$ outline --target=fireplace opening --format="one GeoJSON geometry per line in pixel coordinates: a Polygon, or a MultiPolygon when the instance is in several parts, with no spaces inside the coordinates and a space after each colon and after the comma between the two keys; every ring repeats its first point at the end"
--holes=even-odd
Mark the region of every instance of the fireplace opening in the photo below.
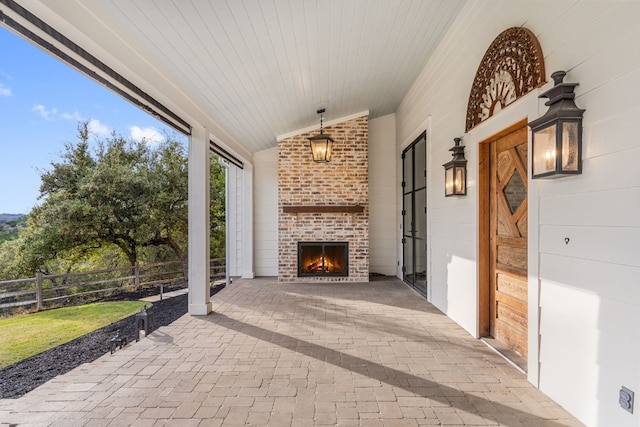
{"type": "Polygon", "coordinates": [[[329,276],[344,277],[348,276],[348,242],[298,242],[298,277],[319,276],[329,276]]]}

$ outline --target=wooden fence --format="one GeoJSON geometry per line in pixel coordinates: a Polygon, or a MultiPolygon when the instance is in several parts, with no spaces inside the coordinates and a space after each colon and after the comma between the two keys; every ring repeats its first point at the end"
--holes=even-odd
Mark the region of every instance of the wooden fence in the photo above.
{"type": "MultiPolygon", "coordinates": [[[[39,311],[47,308],[83,304],[113,297],[125,292],[148,291],[157,287],[161,297],[166,290],[174,290],[186,288],[187,284],[180,261],[147,264],[137,264],[133,267],[125,267],[85,272],[49,275],[37,273],[36,277],[16,280],[0,281],[0,311],[7,315],[17,309],[24,311],[39,311]]],[[[225,258],[210,259],[211,275],[211,284],[226,277],[225,258]]]]}

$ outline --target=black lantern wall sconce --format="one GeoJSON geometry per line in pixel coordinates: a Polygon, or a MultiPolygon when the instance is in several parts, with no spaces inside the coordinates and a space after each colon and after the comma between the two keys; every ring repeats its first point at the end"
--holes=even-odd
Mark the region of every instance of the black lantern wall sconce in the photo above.
{"type": "Polygon", "coordinates": [[[532,131],[532,178],[554,178],[582,173],[582,118],[585,110],[577,107],[574,101],[575,97],[574,90],[578,83],[562,83],[567,72],[557,71],[551,75],[554,81],[554,86],[540,95],[540,98],[549,98],[545,103],[549,108],[544,115],[528,124],[532,131]]]}
{"type": "Polygon", "coordinates": [[[325,111],[325,109],[321,109],[316,111],[320,116],[320,134],[314,136],[309,138],[311,150],[314,162],[329,162],[331,158],[332,150],[332,145],[334,141],[332,137],[328,135],[323,133],[322,125],[323,123],[323,117],[322,115],[325,111]]]}
{"type": "Polygon", "coordinates": [[[454,138],[455,145],[448,151],[452,151],[452,160],[451,160],[443,165],[445,169],[445,196],[466,195],[467,189],[467,184],[466,180],[467,170],[466,166],[467,161],[464,155],[464,146],[460,146],[461,138],[458,137],[454,138]]]}

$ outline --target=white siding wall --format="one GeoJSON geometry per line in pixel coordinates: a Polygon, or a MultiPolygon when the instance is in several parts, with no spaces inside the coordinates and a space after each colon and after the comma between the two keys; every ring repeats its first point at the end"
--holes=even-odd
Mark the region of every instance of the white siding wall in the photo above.
{"type": "Polygon", "coordinates": [[[278,192],[277,188],[278,174],[277,168],[278,162],[278,149],[274,147],[254,154],[254,233],[254,263],[256,276],[278,276],[278,244],[277,240],[278,228],[278,192]]]}
{"type": "Polygon", "coordinates": [[[529,379],[589,426],[640,426],[638,401],[633,416],[618,406],[618,390],[623,385],[640,394],[640,193],[640,58],[639,2],[573,1],[537,2],[533,1],[470,1],[396,112],[398,148],[417,133],[429,116],[431,255],[431,301],[474,335],[477,331],[477,143],[523,118],[533,119],[543,114],[547,108],[535,97],[552,84],[524,97],[467,134],[463,139],[469,164],[469,196],[462,198],[444,198],[442,164],[449,160],[453,137],[462,135],[471,83],[484,52],[499,33],[510,26],[525,26],[537,36],[545,56],[547,76],[557,70],[567,70],[566,82],[579,82],[576,102],[585,112],[583,175],[551,181],[529,181],[529,294],[530,300],[529,379]]]}
{"type": "Polygon", "coordinates": [[[398,240],[396,234],[398,208],[396,204],[396,153],[395,140],[396,136],[395,121],[395,114],[369,120],[369,236],[370,272],[388,275],[395,275],[397,266],[397,244],[398,240]]]}

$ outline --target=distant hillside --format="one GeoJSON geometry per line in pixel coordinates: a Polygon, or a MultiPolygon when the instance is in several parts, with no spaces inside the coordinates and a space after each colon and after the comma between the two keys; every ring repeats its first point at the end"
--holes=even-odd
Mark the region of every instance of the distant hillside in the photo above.
{"type": "Polygon", "coordinates": [[[0,222],[7,222],[19,220],[21,218],[25,216],[24,214],[11,214],[3,213],[1,214],[0,215],[0,222]]]}
{"type": "Polygon", "coordinates": [[[9,240],[16,238],[20,229],[26,226],[26,216],[22,214],[0,214],[0,243],[9,240]]]}

